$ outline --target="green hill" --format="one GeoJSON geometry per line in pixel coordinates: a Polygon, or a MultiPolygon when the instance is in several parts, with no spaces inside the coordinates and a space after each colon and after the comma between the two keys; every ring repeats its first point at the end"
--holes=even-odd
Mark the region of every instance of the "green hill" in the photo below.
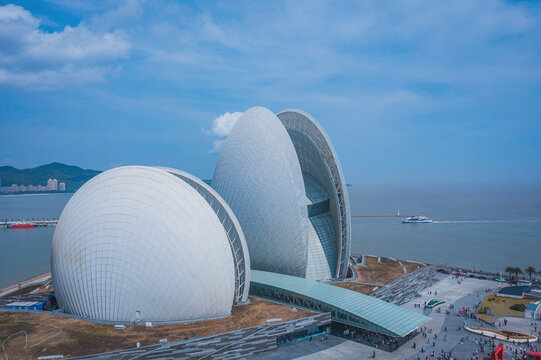
{"type": "Polygon", "coordinates": [[[100,171],[88,169],[82,169],[76,166],[70,166],[65,164],[54,162],[54,163],[27,169],[20,170],[10,166],[0,166],[0,175],[2,186],[9,186],[13,184],[24,185],[46,185],[48,179],[57,179],[59,183],[62,182],[66,183],[66,190],[69,192],[74,192],[87,181],[96,175],[100,173],[100,171]]]}

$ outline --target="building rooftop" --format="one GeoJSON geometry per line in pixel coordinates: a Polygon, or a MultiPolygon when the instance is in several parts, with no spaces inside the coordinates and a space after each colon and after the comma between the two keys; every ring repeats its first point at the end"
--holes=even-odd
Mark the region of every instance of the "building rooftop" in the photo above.
{"type": "Polygon", "coordinates": [[[328,284],[292,276],[262,271],[252,270],[252,283],[259,284],[295,293],[307,298],[329,305],[372,324],[371,328],[402,337],[413,331],[422,324],[430,319],[426,316],[376,298],[328,284]]]}
{"type": "Polygon", "coordinates": [[[35,302],[31,301],[31,302],[20,301],[10,303],[5,305],[8,306],[31,306],[43,303],[41,302],[35,302]]]}
{"type": "Polygon", "coordinates": [[[524,292],[525,293],[529,292],[533,290],[537,290],[537,288],[536,287],[528,286],[508,286],[510,287],[505,287],[500,290],[499,294],[503,295],[514,296],[522,297],[524,292]]]}
{"type": "Polygon", "coordinates": [[[528,304],[526,307],[527,310],[531,310],[533,311],[537,310],[538,307],[541,306],[541,301],[536,301],[538,302],[533,302],[528,304]]]}

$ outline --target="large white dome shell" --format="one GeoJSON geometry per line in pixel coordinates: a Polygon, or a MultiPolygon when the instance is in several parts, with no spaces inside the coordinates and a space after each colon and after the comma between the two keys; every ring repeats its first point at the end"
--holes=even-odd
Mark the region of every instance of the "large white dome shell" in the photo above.
{"type": "Polygon", "coordinates": [[[110,321],[131,321],[138,319],[152,321],[182,321],[230,315],[235,288],[235,279],[233,259],[225,230],[210,206],[197,191],[177,177],[161,169],[139,166],[130,166],[109,170],[90,180],[74,194],[63,211],[55,231],[51,256],[53,281],[58,304],[65,312],[92,319],[110,321]]]}
{"type": "Polygon", "coordinates": [[[285,128],[275,114],[263,107],[255,107],[244,112],[235,125],[223,147],[216,166],[211,186],[223,197],[235,214],[242,227],[250,251],[251,268],[261,270],[288,274],[305,278],[308,252],[308,218],[303,177],[295,149],[285,128]]]}

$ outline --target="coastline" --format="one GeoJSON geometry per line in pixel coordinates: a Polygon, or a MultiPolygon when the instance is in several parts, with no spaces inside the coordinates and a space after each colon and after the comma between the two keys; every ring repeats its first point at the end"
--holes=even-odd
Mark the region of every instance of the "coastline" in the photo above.
{"type": "Polygon", "coordinates": [[[42,193],[35,193],[15,194],[6,194],[0,195],[0,197],[14,197],[29,196],[33,196],[52,195],[73,194],[73,192],[72,192],[46,192],[42,193]]]}
{"type": "Polygon", "coordinates": [[[24,280],[19,281],[10,285],[0,288],[0,297],[5,296],[15,291],[25,287],[29,285],[35,284],[41,282],[48,281],[52,276],[50,270],[49,272],[43,273],[24,280]]]}
{"type": "MultiPolygon", "coordinates": [[[[425,266],[435,266],[437,270],[445,270],[451,273],[458,272],[462,274],[462,276],[467,276],[471,274],[482,275],[477,278],[485,280],[493,280],[492,277],[498,276],[501,274],[477,269],[470,269],[462,267],[439,264],[434,264],[424,263],[417,261],[413,261],[402,259],[399,260],[391,257],[372,255],[364,255],[365,256],[401,261],[419,264],[425,266]]],[[[42,273],[33,277],[18,281],[0,288],[0,297],[5,296],[5,291],[9,289],[18,288],[26,286],[35,283],[36,279],[40,279],[44,277],[51,277],[51,273],[49,270],[48,272],[42,273]]],[[[352,253],[351,256],[360,257],[363,255],[352,253]]],[[[523,276],[518,279],[526,279],[526,276],[523,276]]]]}

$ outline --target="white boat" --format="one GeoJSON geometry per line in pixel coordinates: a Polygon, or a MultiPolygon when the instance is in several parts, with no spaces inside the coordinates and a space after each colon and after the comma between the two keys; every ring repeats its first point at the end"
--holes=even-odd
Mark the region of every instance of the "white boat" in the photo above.
{"type": "Polygon", "coordinates": [[[434,222],[430,219],[424,216],[419,216],[415,215],[402,220],[402,223],[431,223],[434,222]]]}

